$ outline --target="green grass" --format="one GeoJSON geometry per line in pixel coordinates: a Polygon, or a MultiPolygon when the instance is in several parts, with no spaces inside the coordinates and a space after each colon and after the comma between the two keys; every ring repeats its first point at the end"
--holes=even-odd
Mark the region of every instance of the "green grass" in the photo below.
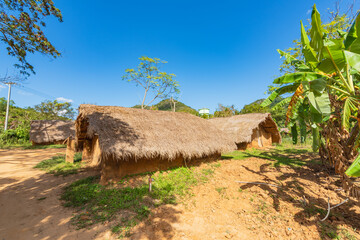
{"type": "MultiPolygon", "coordinates": [[[[282,137],[282,143],[276,145],[278,146],[290,149],[294,147],[291,137],[282,137]]],[[[298,144],[294,146],[296,147],[299,148],[303,148],[311,150],[312,146],[312,138],[310,137],[308,137],[305,143],[300,143],[300,139],[298,139],[298,144]]]]}
{"type": "Polygon", "coordinates": [[[201,171],[194,168],[185,168],[183,167],[157,173],[153,177],[154,179],[151,193],[148,190],[147,176],[142,176],[142,183],[135,187],[130,187],[126,184],[131,177],[114,184],[103,186],[98,183],[99,177],[90,177],[77,181],[66,187],[61,197],[66,207],[74,207],[78,209],[78,213],[73,217],[71,222],[79,228],[83,228],[88,227],[96,223],[102,223],[106,221],[114,221],[115,223],[111,228],[112,232],[116,234],[120,237],[129,236],[131,229],[142,220],[147,218],[154,207],[164,204],[175,204],[192,195],[191,188],[196,185],[207,181],[210,176],[214,173],[215,166],[210,166],[211,171],[204,169],[201,171]],[[124,218],[121,213],[128,212],[124,218]],[[121,219],[118,219],[120,215],[121,219]]]}
{"type": "Polygon", "coordinates": [[[37,164],[34,168],[40,169],[49,173],[53,174],[57,176],[61,175],[64,176],[77,173],[79,168],[81,168],[81,153],[76,153],[74,157],[74,163],[71,163],[65,162],[65,157],[66,156],[62,155],[55,156],[50,159],[44,160],[37,164]]]}
{"type": "Polygon", "coordinates": [[[222,159],[228,159],[241,160],[246,159],[251,157],[255,157],[264,159],[272,161],[274,167],[278,167],[282,165],[285,165],[293,167],[298,167],[302,166],[307,163],[297,155],[305,154],[309,153],[311,150],[307,148],[300,148],[296,147],[290,148],[286,148],[282,146],[278,146],[269,150],[254,149],[250,149],[243,151],[235,151],[228,153],[222,155],[222,159]]]}
{"type": "Polygon", "coordinates": [[[0,144],[0,149],[25,149],[23,150],[30,149],[53,149],[66,148],[66,145],[33,145],[29,142],[25,143],[19,144],[0,144]]]}
{"type": "Polygon", "coordinates": [[[55,149],[66,148],[66,145],[56,144],[58,145],[33,145],[21,147],[24,149],[55,149]]]}
{"type": "Polygon", "coordinates": [[[336,227],[331,225],[331,224],[319,222],[318,226],[319,226],[321,233],[322,240],[323,239],[329,239],[327,238],[334,239],[341,239],[341,237],[337,234],[338,228],[336,227]]]}

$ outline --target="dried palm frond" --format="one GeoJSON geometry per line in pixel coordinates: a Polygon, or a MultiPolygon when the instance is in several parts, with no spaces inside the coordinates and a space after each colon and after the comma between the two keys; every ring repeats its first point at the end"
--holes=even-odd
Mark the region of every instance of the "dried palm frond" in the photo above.
{"type": "Polygon", "coordinates": [[[302,95],[304,91],[303,86],[304,85],[300,84],[291,98],[286,115],[286,124],[288,123],[293,115],[293,113],[296,107],[299,100],[304,98],[304,96],[302,95]]]}

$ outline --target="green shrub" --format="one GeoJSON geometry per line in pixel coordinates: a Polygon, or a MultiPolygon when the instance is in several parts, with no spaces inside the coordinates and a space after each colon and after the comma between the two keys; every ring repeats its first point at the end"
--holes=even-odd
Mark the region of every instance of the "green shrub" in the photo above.
{"type": "Polygon", "coordinates": [[[65,157],[66,156],[62,155],[55,156],[50,159],[44,160],[37,164],[34,168],[36,168],[40,169],[57,176],[59,175],[66,176],[68,175],[77,173],[79,168],[81,168],[81,161],[80,163],[81,157],[81,153],[76,153],[74,157],[74,163],[65,162],[65,157]]]}

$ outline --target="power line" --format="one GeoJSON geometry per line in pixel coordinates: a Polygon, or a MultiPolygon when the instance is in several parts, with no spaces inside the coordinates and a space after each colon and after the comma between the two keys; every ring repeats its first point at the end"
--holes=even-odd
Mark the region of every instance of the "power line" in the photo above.
{"type": "Polygon", "coordinates": [[[34,89],[27,87],[26,87],[22,85],[23,86],[18,86],[16,87],[22,90],[26,90],[25,91],[41,97],[51,100],[55,100],[57,98],[55,97],[50,95],[34,89]]]}

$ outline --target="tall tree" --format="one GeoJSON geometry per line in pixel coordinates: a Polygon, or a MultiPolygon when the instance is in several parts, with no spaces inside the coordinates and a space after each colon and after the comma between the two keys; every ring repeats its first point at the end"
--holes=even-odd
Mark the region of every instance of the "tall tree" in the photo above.
{"type": "Polygon", "coordinates": [[[240,114],[240,112],[236,109],[234,105],[229,106],[225,106],[221,104],[218,104],[218,107],[214,113],[214,117],[229,117],[231,116],[240,114]]]}
{"type": "Polygon", "coordinates": [[[143,99],[141,103],[141,108],[143,109],[150,105],[154,101],[158,98],[164,99],[168,97],[168,96],[172,96],[180,93],[179,87],[179,83],[174,78],[177,76],[174,74],[169,74],[160,70],[161,66],[168,62],[163,61],[158,58],[151,58],[144,56],[140,58],[139,57],[140,63],[136,69],[125,69],[126,74],[121,78],[130,82],[134,82],[137,86],[141,86],[144,90],[144,94],[143,99]],[[150,95],[150,100],[146,102],[146,100],[150,95]]]}
{"type": "Polygon", "coordinates": [[[72,107],[72,104],[68,102],[62,103],[58,102],[57,100],[51,101],[47,100],[49,101],[46,101],[42,102],[34,107],[36,111],[37,111],[49,117],[47,118],[50,119],[61,119],[65,118],[69,119],[73,119],[75,115],[75,111],[72,107]]]}
{"type": "Polygon", "coordinates": [[[35,74],[34,68],[27,60],[28,53],[33,53],[38,52],[55,58],[61,55],[60,54],[47,38],[42,29],[47,26],[43,20],[44,17],[53,16],[62,22],[62,15],[59,9],[56,8],[52,0],[0,0],[0,41],[5,44],[9,56],[16,57],[19,63],[14,66],[20,69],[20,73],[27,75],[30,75],[29,71],[35,74]]]}

